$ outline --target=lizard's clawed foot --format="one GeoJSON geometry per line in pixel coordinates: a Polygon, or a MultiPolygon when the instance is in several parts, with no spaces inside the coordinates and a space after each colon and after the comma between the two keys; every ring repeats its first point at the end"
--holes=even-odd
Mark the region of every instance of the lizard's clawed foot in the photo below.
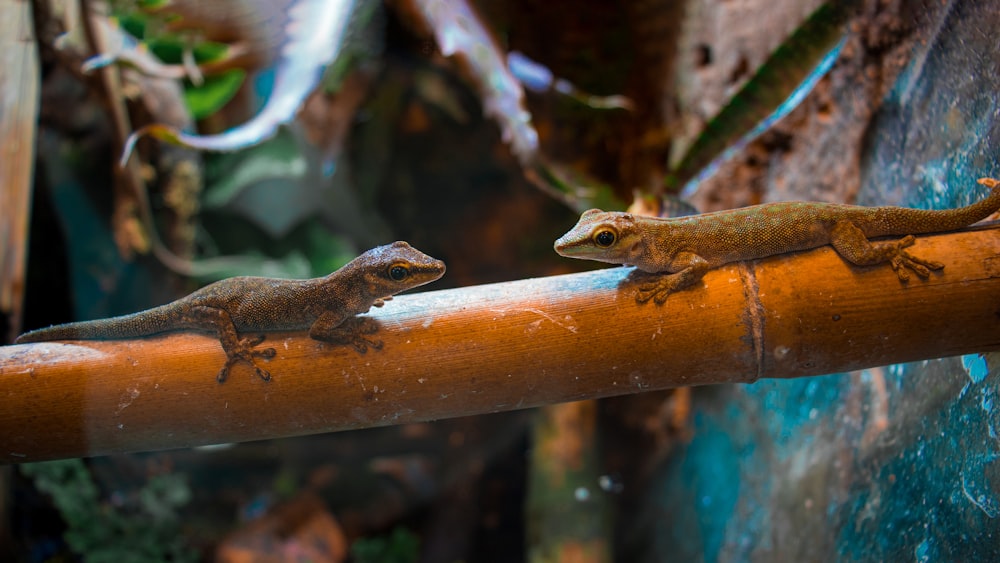
{"type": "Polygon", "coordinates": [[[256,334],[258,335],[244,337],[239,340],[240,346],[245,349],[249,349],[254,347],[260,344],[266,339],[266,335],[262,334],[256,334]]]}
{"type": "MultiPolygon", "coordinates": [[[[372,335],[378,333],[379,325],[375,320],[368,317],[356,317],[353,328],[354,332],[351,336],[351,345],[360,353],[366,353],[369,347],[377,351],[383,349],[383,341],[376,339],[367,337],[367,335],[372,335]]],[[[347,328],[349,331],[352,327],[348,326],[347,328]]]]}
{"type": "Polygon", "coordinates": [[[221,369],[217,376],[217,381],[222,384],[228,377],[230,369],[236,364],[242,362],[247,363],[253,367],[258,377],[265,381],[270,381],[271,375],[269,371],[259,366],[256,361],[256,358],[261,358],[265,360],[270,360],[276,356],[276,350],[271,347],[258,350],[252,348],[265,340],[266,336],[262,334],[253,336],[241,338],[239,341],[239,350],[229,355],[225,364],[221,369]]]}
{"type": "Polygon", "coordinates": [[[650,282],[638,286],[636,293],[636,299],[637,303],[642,304],[646,303],[652,299],[658,306],[664,304],[671,291],[671,289],[661,282],[650,282]]]}
{"type": "Polygon", "coordinates": [[[276,356],[276,350],[272,347],[257,350],[252,348],[265,340],[266,336],[262,334],[251,337],[247,337],[241,340],[241,345],[245,346],[248,356],[245,360],[253,366],[258,376],[264,381],[270,381],[271,375],[269,371],[259,366],[254,358],[261,358],[265,360],[270,360],[276,356]]]}
{"type": "Polygon", "coordinates": [[[255,365],[256,374],[264,381],[270,381],[271,375],[269,371],[259,367],[255,365]]]}
{"type": "Polygon", "coordinates": [[[229,359],[217,375],[217,381],[222,384],[228,377],[229,372],[233,365],[242,362],[248,363],[254,368],[257,375],[264,381],[270,381],[271,375],[269,371],[259,366],[253,359],[255,357],[261,357],[267,359],[274,357],[274,349],[268,349],[260,351],[253,351],[250,355],[246,356],[241,355],[235,358],[229,359]]]}
{"type": "Polygon", "coordinates": [[[925,260],[915,256],[906,251],[905,248],[910,246],[914,243],[915,239],[912,235],[908,235],[896,243],[896,253],[890,259],[890,264],[901,282],[908,282],[910,278],[909,269],[919,277],[925,279],[929,277],[932,270],[939,270],[944,268],[944,264],[934,261],[925,260]]]}
{"type": "Polygon", "coordinates": [[[259,350],[254,350],[251,352],[253,357],[257,357],[269,360],[276,356],[276,350],[273,348],[266,348],[259,350]]]}
{"type": "Polygon", "coordinates": [[[358,353],[363,354],[367,352],[369,348],[376,350],[381,350],[384,343],[380,340],[367,337],[378,332],[379,328],[378,322],[369,317],[352,317],[334,329],[323,334],[322,338],[312,337],[320,340],[336,344],[352,346],[358,353]]]}
{"type": "MultiPolygon", "coordinates": [[[[247,337],[240,340],[241,347],[244,351],[248,352],[251,358],[263,358],[269,360],[276,356],[276,350],[272,347],[256,350],[253,348],[265,340],[266,336],[262,334],[251,337],[247,337]]],[[[246,360],[252,362],[252,360],[246,360]]]]}
{"type": "Polygon", "coordinates": [[[670,275],[650,274],[636,270],[630,274],[626,280],[629,285],[634,285],[636,289],[635,294],[635,299],[638,304],[644,304],[652,300],[658,305],[662,305],[666,300],[670,294],[676,290],[675,281],[670,275]]]}
{"type": "Polygon", "coordinates": [[[361,336],[358,336],[350,342],[352,346],[357,352],[362,354],[366,353],[369,347],[377,351],[382,349],[383,343],[381,340],[365,338],[361,336]]]}
{"type": "Polygon", "coordinates": [[[944,268],[944,264],[939,262],[924,260],[914,256],[904,251],[900,251],[900,253],[891,259],[890,264],[901,282],[908,282],[910,278],[909,273],[905,270],[910,269],[919,277],[925,279],[929,277],[932,270],[939,270],[944,268]]]}

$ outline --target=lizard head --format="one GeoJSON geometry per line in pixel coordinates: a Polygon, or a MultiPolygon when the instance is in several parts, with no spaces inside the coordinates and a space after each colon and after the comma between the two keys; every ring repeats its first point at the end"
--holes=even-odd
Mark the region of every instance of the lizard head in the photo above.
{"type": "Polygon", "coordinates": [[[439,279],[445,272],[446,268],[444,262],[433,258],[410,246],[407,242],[399,241],[390,244],[374,248],[364,253],[355,260],[364,262],[365,279],[369,286],[371,297],[387,298],[395,294],[439,279]]]}
{"type": "Polygon", "coordinates": [[[632,265],[636,257],[641,253],[642,239],[636,227],[633,215],[620,212],[606,212],[596,209],[592,209],[583,213],[575,226],[555,242],[554,249],[560,255],[572,258],[587,259],[610,263],[632,265]]]}

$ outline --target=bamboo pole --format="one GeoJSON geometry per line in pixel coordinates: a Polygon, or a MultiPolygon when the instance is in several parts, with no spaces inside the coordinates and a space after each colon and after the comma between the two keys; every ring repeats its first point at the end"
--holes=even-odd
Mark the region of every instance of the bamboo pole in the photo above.
{"type": "Polygon", "coordinates": [[[400,296],[370,314],[380,322],[384,349],[360,355],[354,350],[313,341],[304,334],[272,333],[265,342],[278,350],[269,365],[272,381],[261,381],[248,366],[237,366],[223,385],[214,378],[226,358],[215,338],[185,333],[129,341],[50,343],[0,347],[0,461],[17,462],[274,438],[485,413],[681,386],[729,383],[826,374],[900,362],[1000,349],[1000,228],[994,227],[919,238],[912,250],[925,258],[946,263],[944,271],[902,285],[888,266],[864,268],[851,267],[828,247],[720,268],[709,273],[698,286],[672,295],[664,305],[637,305],[629,288],[618,289],[629,270],[622,268],[400,296]]]}

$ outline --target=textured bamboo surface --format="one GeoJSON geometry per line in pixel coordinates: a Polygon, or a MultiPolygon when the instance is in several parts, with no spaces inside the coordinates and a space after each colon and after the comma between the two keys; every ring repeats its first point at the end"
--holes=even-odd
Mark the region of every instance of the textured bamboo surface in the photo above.
{"type": "Polygon", "coordinates": [[[842,372],[886,364],[1000,349],[1000,225],[954,233],[920,237],[911,251],[947,266],[927,279],[901,284],[888,266],[859,268],[848,265],[829,247],[718,268],[708,274],[700,285],[671,296],[664,305],[636,305],[630,288],[618,286],[630,270],[621,268],[400,296],[370,314],[380,322],[384,349],[363,354],[311,340],[304,334],[271,333],[264,344],[277,348],[277,357],[268,363],[272,381],[261,381],[248,366],[237,366],[223,385],[214,379],[225,358],[218,342],[209,336],[181,333],[130,341],[49,343],[0,347],[0,460],[15,462],[263,439],[478,414],[682,386],[752,382],[762,378],[790,378],[842,372]]]}

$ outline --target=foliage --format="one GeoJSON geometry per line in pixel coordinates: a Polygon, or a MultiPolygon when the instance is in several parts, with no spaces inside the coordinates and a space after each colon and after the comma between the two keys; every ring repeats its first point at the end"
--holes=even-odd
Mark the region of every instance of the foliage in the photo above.
{"type": "Polygon", "coordinates": [[[205,77],[204,82],[198,87],[187,85],[184,91],[184,99],[194,119],[202,119],[212,115],[232,99],[246,78],[246,72],[241,69],[234,68],[219,74],[205,77]]]}
{"type": "MultiPolygon", "coordinates": [[[[222,60],[228,55],[230,48],[226,45],[210,41],[200,40],[194,43],[191,38],[174,33],[150,33],[149,17],[155,17],[142,12],[130,11],[118,14],[117,21],[125,31],[144,42],[150,51],[159,60],[168,65],[182,65],[185,50],[190,49],[194,61],[201,64],[222,60]]],[[[216,113],[233,98],[246,79],[247,73],[244,69],[234,68],[218,74],[206,76],[201,84],[195,84],[185,80],[184,99],[194,119],[203,119],[216,113]]]]}
{"type": "Polygon", "coordinates": [[[419,538],[412,532],[401,527],[397,527],[387,536],[380,536],[368,538],[358,538],[351,547],[351,554],[357,563],[413,563],[419,559],[419,538]]]}
{"type": "Polygon", "coordinates": [[[71,550],[89,562],[197,561],[195,550],[185,544],[181,535],[178,510],[190,501],[191,494],[184,476],[173,474],[163,474],[152,477],[144,487],[118,505],[101,500],[99,490],[81,458],[20,465],[21,473],[32,479],[38,490],[49,495],[67,526],[64,539],[71,550]]]}

